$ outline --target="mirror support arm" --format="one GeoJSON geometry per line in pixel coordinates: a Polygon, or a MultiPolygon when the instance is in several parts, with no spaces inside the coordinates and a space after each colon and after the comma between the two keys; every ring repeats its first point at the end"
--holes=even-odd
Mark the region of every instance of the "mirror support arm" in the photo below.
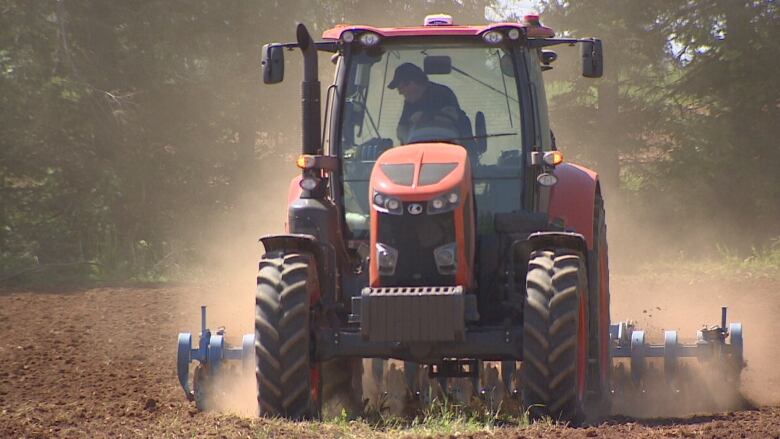
{"type": "MultiPolygon", "coordinates": [[[[339,47],[339,43],[334,41],[317,41],[319,42],[314,42],[314,46],[317,51],[320,51],[332,53],[336,53],[339,47]]],[[[272,46],[282,47],[289,50],[293,50],[300,47],[297,42],[291,42],[289,43],[271,43],[271,47],[272,46]]]]}
{"type": "Polygon", "coordinates": [[[558,45],[562,44],[566,44],[572,46],[578,43],[590,42],[597,41],[593,38],[582,39],[570,38],[532,38],[527,40],[528,48],[540,48],[558,45]]]}

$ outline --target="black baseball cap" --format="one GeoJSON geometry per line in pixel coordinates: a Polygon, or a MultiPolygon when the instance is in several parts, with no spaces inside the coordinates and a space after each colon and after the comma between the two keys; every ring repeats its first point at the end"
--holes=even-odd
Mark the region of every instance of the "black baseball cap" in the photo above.
{"type": "Polygon", "coordinates": [[[424,82],[428,80],[427,76],[420,67],[412,63],[404,63],[397,67],[394,73],[394,77],[388,85],[388,89],[396,89],[401,82],[409,81],[424,82]]]}

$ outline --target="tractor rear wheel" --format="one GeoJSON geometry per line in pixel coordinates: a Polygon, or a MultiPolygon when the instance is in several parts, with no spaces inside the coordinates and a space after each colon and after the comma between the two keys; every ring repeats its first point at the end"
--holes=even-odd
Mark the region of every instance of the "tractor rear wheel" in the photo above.
{"type": "Polygon", "coordinates": [[[521,380],[522,401],[533,419],[548,416],[554,420],[580,424],[584,419],[584,404],[587,376],[588,319],[587,300],[587,278],[584,261],[579,255],[568,250],[560,251],[537,251],[532,253],[529,263],[526,285],[526,298],[523,309],[524,320],[523,361],[521,380]]]}
{"type": "Polygon", "coordinates": [[[610,350],[610,305],[607,230],[603,196],[597,192],[594,209],[594,243],[590,256],[588,279],[590,288],[589,311],[588,319],[590,332],[589,351],[590,372],[593,377],[591,384],[588,390],[588,415],[595,418],[603,417],[611,412],[611,388],[612,360],[610,350]]]}
{"type": "Polygon", "coordinates": [[[314,402],[311,384],[310,339],[310,285],[306,284],[310,277],[310,264],[307,255],[293,253],[273,252],[265,255],[260,262],[257,280],[255,326],[256,341],[255,346],[259,412],[261,416],[301,419],[317,415],[318,408],[314,402]]]}

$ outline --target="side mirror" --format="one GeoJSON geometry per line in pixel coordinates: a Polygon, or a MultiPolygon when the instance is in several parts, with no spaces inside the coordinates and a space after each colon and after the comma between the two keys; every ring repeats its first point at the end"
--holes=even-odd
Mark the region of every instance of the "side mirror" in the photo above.
{"type": "Polygon", "coordinates": [[[592,40],[583,42],[581,47],[582,65],[582,76],[590,78],[600,78],[603,74],[603,61],[602,42],[598,39],[594,39],[592,40]]]}
{"type": "Polygon", "coordinates": [[[263,46],[262,53],[262,60],[263,82],[266,84],[274,84],[282,82],[284,77],[284,47],[277,44],[267,44],[263,46]]]}
{"type": "Polygon", "coordinates": [[[548,66],[557,60],[557,53],[553,51],[549,51],[543,50],[541,53],[541,60],[543,65],[548,66]]]}
{"type": "Polygon", "coordinates": [[[546,51],[542,50],[541,53],[541,67],[540,65],[542,71],[548,71],[552,69],[551,63],[557,60],[557,53],[553,51],[546,51]]]}
{"type": "Polygon", "coordinates": [[[451,57],[447,56],[427,56],[424,58],[423,69],[426,74],[447,74],[451,73],[452,69],[452,62],[451,57]]]}

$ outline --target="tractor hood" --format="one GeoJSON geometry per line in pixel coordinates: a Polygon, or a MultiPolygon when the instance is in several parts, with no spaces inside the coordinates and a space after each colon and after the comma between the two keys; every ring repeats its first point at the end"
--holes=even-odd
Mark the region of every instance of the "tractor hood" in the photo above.
{"type": "Polygon", "coordinates": [[[467,152],[464,148],[458,145],[439,143],[420,143],[392,148],[381,155],[374,166],[371,176],[371,185],[372,189],[387,195],[393,195],[404,201],[426,199],[457,187],[466,178],[469,167],[467,152]]]}

